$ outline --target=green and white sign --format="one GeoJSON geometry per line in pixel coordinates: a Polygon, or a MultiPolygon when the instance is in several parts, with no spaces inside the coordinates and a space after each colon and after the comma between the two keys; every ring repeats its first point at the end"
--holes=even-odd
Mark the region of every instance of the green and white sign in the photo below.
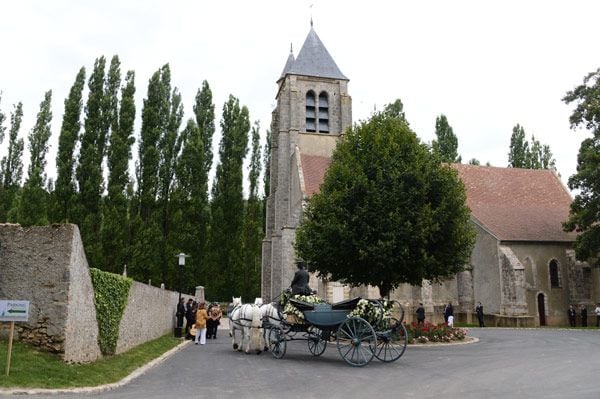
{"type": "Polygon", "coordinates": [[[27,321],[29,314],[29,301],[17,300],[0,300],[0,321],[27,321]]]}

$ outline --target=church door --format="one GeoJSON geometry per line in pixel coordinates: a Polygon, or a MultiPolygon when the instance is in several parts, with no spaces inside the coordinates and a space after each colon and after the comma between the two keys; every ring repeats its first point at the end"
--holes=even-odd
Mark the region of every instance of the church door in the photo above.
{"type": "Polygon", "coordinates": [[[544,295],[543,293],[539,293],[537,297],[538,307],[538,312],[539,316],[540,326],[544,326],[546,325],[545,312],[545,300],[544,295]]]}

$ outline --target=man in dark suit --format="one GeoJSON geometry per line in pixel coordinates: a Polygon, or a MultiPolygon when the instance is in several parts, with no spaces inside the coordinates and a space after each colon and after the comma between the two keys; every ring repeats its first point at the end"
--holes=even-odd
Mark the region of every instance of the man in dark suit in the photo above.
{"type": "Polygon", "coordinates": [[[305,270],[303,261],[298,261],[297,266],[298,270],[296,271],[293,279],[291,283],[292,294],[299,295],[310,295],[313,293],[308,284],[309,282],[309,273],[305,270]]]}
{"type": "Polygon", "coordinates": [[[574,305],[570,305],[569,308],[568,313],[569,323],[571,327],[575,327],[576,325],[576,311],[573,306],[574,305]]]}
{"type": "Polygon", "coordinates": [[[479,324],[479,327],[484,327],[484,320],[483,307],[481,303],[482,302],[478,302],[475,309],[479,324]]]}

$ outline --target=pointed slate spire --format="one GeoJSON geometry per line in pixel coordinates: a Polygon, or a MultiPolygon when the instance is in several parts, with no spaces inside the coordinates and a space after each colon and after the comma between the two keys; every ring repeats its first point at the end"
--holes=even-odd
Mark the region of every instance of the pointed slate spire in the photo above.
{"type": "Polygon", "coordinates": [[[289,70],[284,70],[284,75],[288,73],[292,74],[317,77],[321,77],[346,80],[349,80],[340,70],[331,56],[314,30],[311,22],[311,28],[307,37],[295,61],[289,70]]]}
{"type": "Polygon", "coordinates": [[[290,53],[287,60],[282,73],[279,79],[280,80],[285,77],[285,76],[291,69],[295,61],[295,57],[294,59],[292,44],[290,44],[290,53]]]}

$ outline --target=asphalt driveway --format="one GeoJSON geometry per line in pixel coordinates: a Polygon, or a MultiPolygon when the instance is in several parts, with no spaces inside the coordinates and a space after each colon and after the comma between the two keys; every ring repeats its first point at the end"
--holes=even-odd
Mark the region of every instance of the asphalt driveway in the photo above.
{"type": "Polygon", "coordinates": [[[486,329],[472,329],[470,334],[481,339],[478,343],[455,346],[431,347],[409,347],[404,356],[394,363],[385,364],[374,359],[367,367],[355,368],[346,365],[333,344],[318,358],[312,357],[304,342],[291,342],[283,359],[274,359],[270,353],[248,355],[233,351],[226,331],[221,331],[217,340],[208,340],[206,345],[189,345],[165,361],[123,387],[108,392],[83,395],[64,394],[50,396],[54,398],[142,398],[146,399],[171,398],[328,398],[494,398],[600,398],[600,330],[520,329],[486,329]]]}

